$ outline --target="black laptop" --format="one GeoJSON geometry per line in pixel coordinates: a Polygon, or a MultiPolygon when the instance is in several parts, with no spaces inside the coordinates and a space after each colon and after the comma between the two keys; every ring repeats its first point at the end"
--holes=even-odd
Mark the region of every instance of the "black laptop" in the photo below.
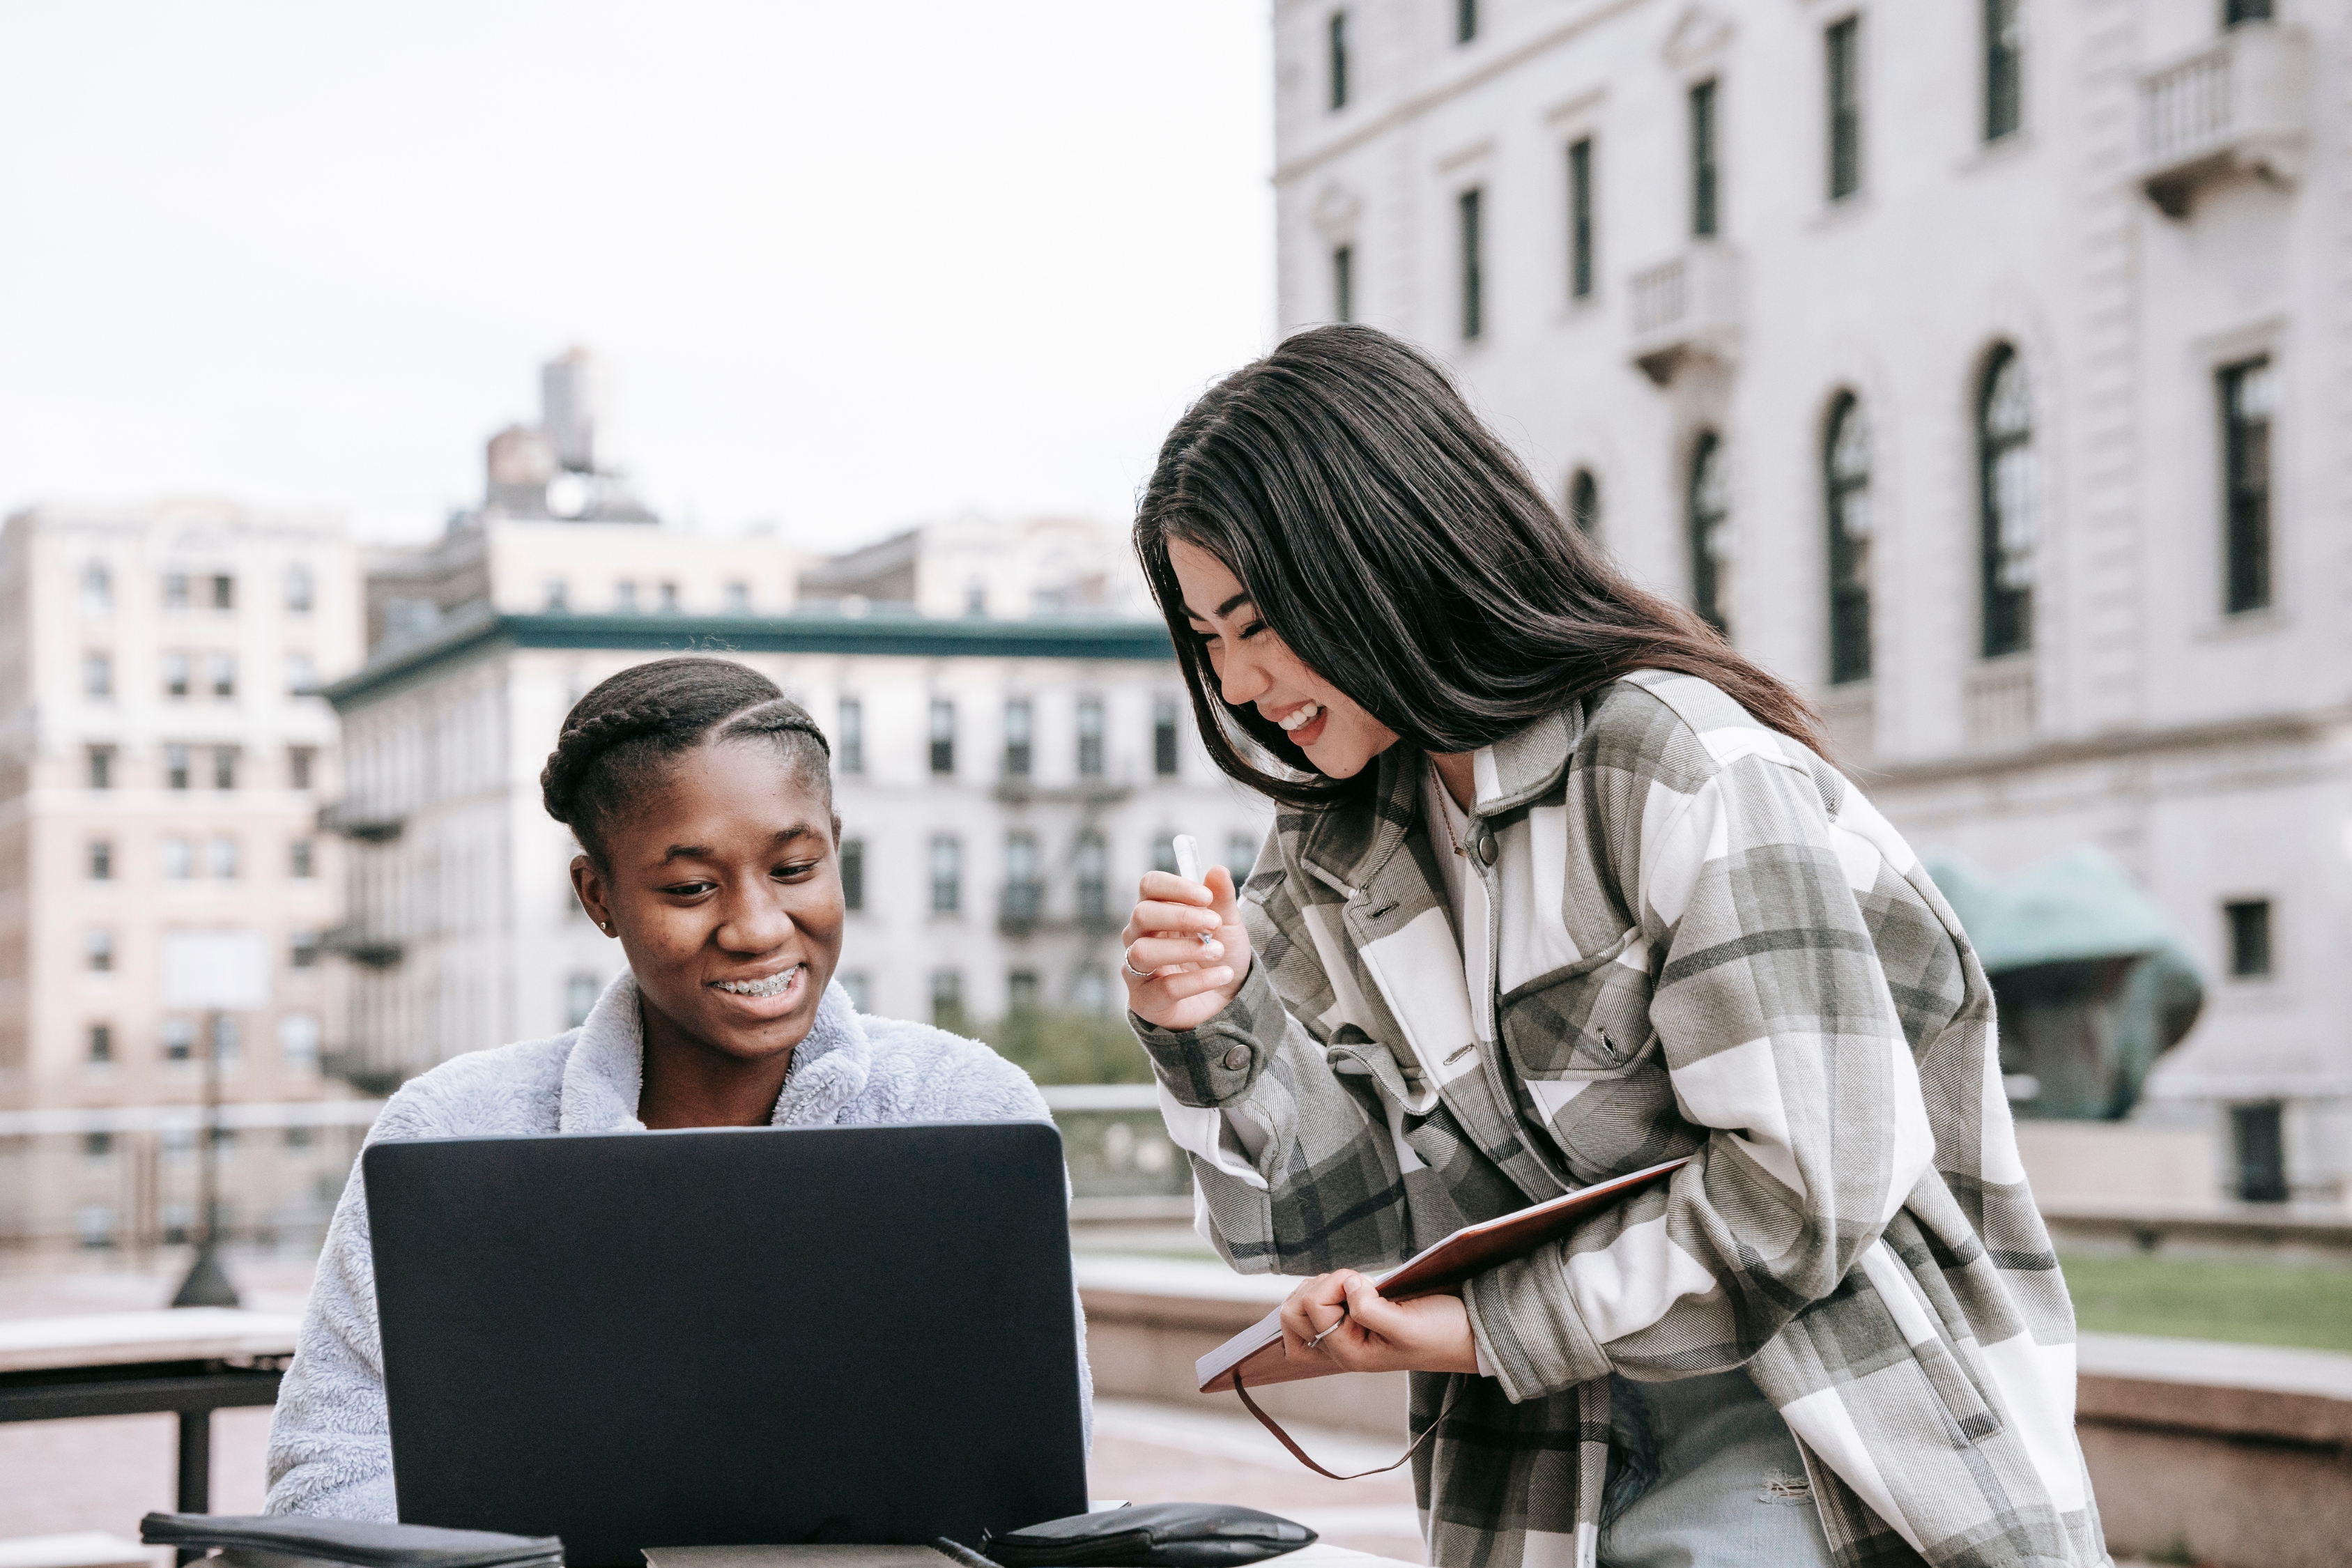
{"type": "Polygon", "coordinates": [[[1059,1133],[1045,1122],[729,1130],[382,1142],[363,1155],[398,1506],[403,1521],[562,1537],[569,1568],[636,1568],[641,1548],[667,1545],[961,1542],[1085,1510],[1086,1489],[1064,1168],[1059,1133]]]}

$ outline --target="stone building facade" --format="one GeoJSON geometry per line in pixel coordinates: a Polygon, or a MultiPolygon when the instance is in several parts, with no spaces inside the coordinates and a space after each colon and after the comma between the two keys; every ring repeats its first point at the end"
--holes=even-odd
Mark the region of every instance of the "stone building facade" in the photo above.
{"type": "Polygon", "coordinates": [[[1347,316],[1402,332],[1444,355],[1544,481],[1635,575],[1692,604],[1822,704],[1843,760],[1922,851],[2002,875],[2087,842],[2111,852],[2163,907],[2209,980],[2204,1021],[2157,1070],[2142,1116],[2214,1129],[2217,1192],[2340,1203],[2352,1163],[2352,468],[2339,449],[2352,407],[2352,13],[2311,0],[1989,0],[1923,6],[1880,0],[1278,0],[1275,7],[1279,315],[1286,329],[1347,316]]]}

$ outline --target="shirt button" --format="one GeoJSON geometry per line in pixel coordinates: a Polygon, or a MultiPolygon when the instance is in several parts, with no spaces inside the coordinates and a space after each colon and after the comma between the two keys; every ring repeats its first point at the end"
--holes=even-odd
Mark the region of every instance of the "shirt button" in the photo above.
{"type": "Polygon", "coordinates": [[[1250,1052],[1246,1046],[1235,1045],[1222,1057],[1222,1064],[1227,1070],[1239,1071],[1247,1068],[1250,1062],[1250,1052]]]}
{"type": "Polygon", "coordinates": [[[1490,833],[1481,835],[1476,843],[1477,853],[1482,864],[1491,868],[1498,857],[1498,848],[1496,837],[1490,833]]]}

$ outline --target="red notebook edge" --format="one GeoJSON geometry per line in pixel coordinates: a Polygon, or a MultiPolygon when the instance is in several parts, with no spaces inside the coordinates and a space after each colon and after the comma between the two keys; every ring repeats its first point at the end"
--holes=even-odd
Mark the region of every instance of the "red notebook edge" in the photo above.
{"type": "MultiPolygon", "coordinates": [[[[1401,1300],[1439,1291],[1485,1268],[1528,1254],[1594,1212],[1689,1163],[1688,1155],[1589,1185],[1501,1216],[1460,1227],[1377,1281],[1382,1296],[1401,1300]]],[[[1196,1361],[1196,1380],[1201,1393],[1231,1391],[1236,1368],[1251,1387],[1327,1375],[1343,1371],[1321,1357],[1293,1363],[1283,1353],[1278,1308],[1196,1361]]]]}

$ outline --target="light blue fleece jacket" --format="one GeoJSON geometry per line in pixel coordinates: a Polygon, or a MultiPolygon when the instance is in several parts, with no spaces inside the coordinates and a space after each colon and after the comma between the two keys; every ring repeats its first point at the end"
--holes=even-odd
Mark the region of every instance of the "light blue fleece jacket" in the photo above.
{"type": "MultiPolygon", "coordinates": [[[[268,1444],[267,1511],[385,1521],[397,1519],[368,1222],[360,1169],[355,1163],[328,1231],[294,1358],[281,1385],[268,1444]]],[[[625,971],[603,994],[582,1026],[562,1036],[459,1056],[409,1081],[390,1099],[365,1142],[455,1136],[605,1133],[645,1130],[636,1114],[642,1085],[643,1047],[638,990],[625,971]]],[[[771,1121],[777,1127],[868,1125],[929,1121],[1045,1121],[1050,1116],[1042,1096],[1022,1070],[981,1044],[919,1024],[858,1015],[837,983],[821,997],[817,1020],[795,1053],[771,1121]]],[[[1081,1316],[1078,1322],[1082,1408],[1090,1439],[1091,1394],[1081,1316]]]]}

